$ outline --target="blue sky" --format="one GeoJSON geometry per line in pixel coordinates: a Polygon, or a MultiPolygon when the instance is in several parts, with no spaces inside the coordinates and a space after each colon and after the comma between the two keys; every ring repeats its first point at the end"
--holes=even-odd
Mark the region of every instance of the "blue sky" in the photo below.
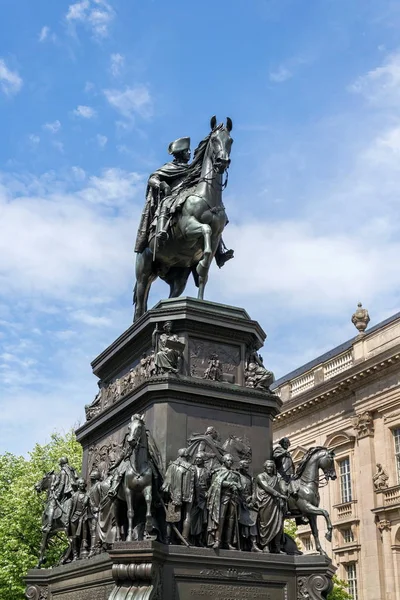
{"type": "MultiPolygon", "coordinates": [[[[167,160],[166,147],[175,138],[190,134],[193,148],[207,132],[210,115],[233,118],[234,141],[229,183],[224,199],[231,220],[224,237],[228,246],[235,248],[235,258],[220,271],[214,268],[206,292],[207,299],[243,306],[268,332],[263,358],[278,377],[355,334],[350,318],[360,299],[370,310],[372,325],[399,310],[400,68],[400,4],[392,1],[346,0],[230,0],[194,2],[154,0],[4,1],[0,29],[0,112],[2,139],[0,150],[0,451],[26,452],[37,441],[44,442],[52,430],[65,430],[83,420],[83,405],[93,400],[97,387],[89,362],[132,322],[131,294],[134,281],[133,247],[147,176],[167,160]]],[[[154,285],[151,304],[167,294],[164,283],[154,285]]]]}

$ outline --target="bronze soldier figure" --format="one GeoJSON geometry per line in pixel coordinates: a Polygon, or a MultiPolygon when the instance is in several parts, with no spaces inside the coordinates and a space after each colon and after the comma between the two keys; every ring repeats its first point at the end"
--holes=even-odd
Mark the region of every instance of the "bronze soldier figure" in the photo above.
{"type": "Polygon", "coordinates": [[[238,468],[238,472],[240,476],[241,486],[241,490],[239,508],[239,527],[241,542],[243,542],[243,550],[250,550],[253,552],[261,552],[261,551],[257,544],[257,512],[254,508],[253,487],[253,479],[249,473],[249,460],[240,460],[238,468]]]}
{"type": "Polygon", "coordinates": [[[202,548],[205,544],[205,537],[207,522],[207,494],[211,481],[211,473],[205,465],[205,460],[206,456],[204,452],[200,452],[195,456],[194,463],[194,493],[193,506],[191,514],[191,535],[196,546],[201,546],[202,548]]]}
{"type": "Polygon", "coordinates": [[[289,451],[290,441],[287,437],[283,437],[273,451],[273,459],[276,465],[277,472],[281,475],[287,493],[296,499],[298,495],[297,490],[293,482],[295,471],[293,460],[289,451]]]}
{"type": "Polygon", "coordinates": [[[188,441],[188,448],[190,456],[194,457],[199,453],[204,453],[205,459],[205,464],[211,473],[216,469],[220,467],[222,463],[222,457],[224,456],[225,452],[220,441],[220,437],[217,431],[213,426],[209,426],[203,434],[194,433],[188,441]]]}
{"type": "Polygon", "coordinates": [[[88,517],[90,532],[90,549],[89,558],[100,552],[100,542],[98,532],[98,525],[101,501],[102,497],[101,482],[101,476],[99,470],[93,470],[90,475],[91,486],[88,492],[89,498],[89,508],[88,517]]]}
{"type": "Polygon", "coordinates": [[[86,483],[83,478],[79,478],[77,481],[78,490],[73,493],[70,507],[69,520],[69,536],[71,537],[72,545],[73,559],[74,561],[87,556],[87,523],[89,503],[89,496],[86,490],[86,483]]]}
{"type": "Polygon", "coordinates": [[[241,490],[241,483],[239,474],[232,469],[234,461],[233,456],[229,454],[225,454],[222,458],[223,467],[215,471],[209,491],[207,504],[209,513],[208,518],[208,545],[216,549],[220,548],[223,541],[230,550],[238,549],[239,540],[238,529],[238,516],[239,494],[241,490]]]}
{"type": "Polygon", "coordinates": [[[171,544],[171,539],[172,529],[171,524],[181,524],[182,536],[187,543],[189,540],[191,521],[191,514],[194,490],[194,467],[187,461],[188,455],[187,448],[183,448],[178,451],[178,458],[169,464],[161,491],[165,492],[169,501],[166,518],[167,524],[167,542],[171,544]]]}
{"type": "MultiPolygon", "coordinates": [[[[151,174],[148,180],[145,205],[139,225],[135,247],[135,252],[140,253],[147,247],[150,237],[154,231],[159,245],[163,245],[168,238],[168,230],[173,211],[177,192],[185,187],[185,180],[191,169],[189,163],[191,155],[190,144],[190,137],[182,137],[170,143],[168,147],[168,153],[174,157],[172,161],[166,163],[160,168],[151,174]]],[[[222,238],[215,254],[216,263],[220,268],[233,257],[233,250],[227,250],[222,238]]]]}

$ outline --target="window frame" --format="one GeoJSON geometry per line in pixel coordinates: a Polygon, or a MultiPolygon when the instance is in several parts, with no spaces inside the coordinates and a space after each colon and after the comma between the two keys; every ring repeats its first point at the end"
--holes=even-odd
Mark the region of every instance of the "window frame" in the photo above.
{"type": "Polygon", "coordinates": [[[350,562],[352,563],[345,564],[346,581],[348,585],[348,593],[352,596],[353,600],[358,600],[358,589],[357,568],[357,564],[354,562],[350,562]],[[353,575],[350,579],[349,577],[349,569],[354,570],[353,575]]]}
{"type": "Polygon", "coordinates": [[[352,474],[352,464],[350,455],[346,455],[337,459],[337,463],[339,475],[338,479],[339,481],[339,492],[340,504],[346,504],[354,501],[353,489],[352,474]],[[348,463],[348,472],[342,473],[341,465],[346,462],[348,463]],[[347,481],[345,485],[343,485],[343,480],[347,481]]]}
{"type": "Polygon", "coordinates": [[[398,486],[400,483],[400,425],[396,426],[391,429],[393,444],[395,463],[395,470],[396,474],[397,484],[398,486]]]}

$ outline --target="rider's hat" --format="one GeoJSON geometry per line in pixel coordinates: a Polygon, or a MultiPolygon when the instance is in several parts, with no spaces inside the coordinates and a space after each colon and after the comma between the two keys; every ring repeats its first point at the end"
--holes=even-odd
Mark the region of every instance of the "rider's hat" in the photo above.
{"type": "Polygon", "coordinates": [[[170,143],[168,148],[168,152],[170,155],[190,149],[190,137],[182,137],[170,143]]]}

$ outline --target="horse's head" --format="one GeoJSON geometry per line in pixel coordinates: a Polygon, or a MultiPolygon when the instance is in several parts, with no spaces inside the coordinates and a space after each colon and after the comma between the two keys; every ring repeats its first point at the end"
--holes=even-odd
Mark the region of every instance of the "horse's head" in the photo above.
{"type": "Polygon", "coordinates": [[[41,481],[37,482],[34,486],[35,489],[37,493],[41,493],[44,491],[49,490],[51,486],[54,479],[54,470],[52,470],[44,475],[41,481]]]}
{"type": "Polygon", "coordinates": [[[128,427],[129,434],[127,439],[127,443],[134,449],[139,445],[143,432],[145,424],[144,419],[144,415],[136,414],[131,417],[131,421],[128,427]]]}
{"type": "Polygon", "coordinates": [[[222,174],[229,166],[231,161],[230,156],[231,148],[233,141],[230,135],[232,128],[232,121],[228,116],[226,126],[222,124],[217,126],[217,120],[215,116],[212,116],[210,123],[212,133],[211,133],[209,142],[211,146],[213,155],[213,165],[216,172],[222,174]]]}
{"type": "Polygon", "coordinates": [[[320,468],[323,472],[325,476],[327,481],[331,480],[335,480],[337,477],[335,469],[334,457],[335,455],[334,451],[329,449],[325,448],[325,453],[321,457],[319,463],[320,468]]]}

